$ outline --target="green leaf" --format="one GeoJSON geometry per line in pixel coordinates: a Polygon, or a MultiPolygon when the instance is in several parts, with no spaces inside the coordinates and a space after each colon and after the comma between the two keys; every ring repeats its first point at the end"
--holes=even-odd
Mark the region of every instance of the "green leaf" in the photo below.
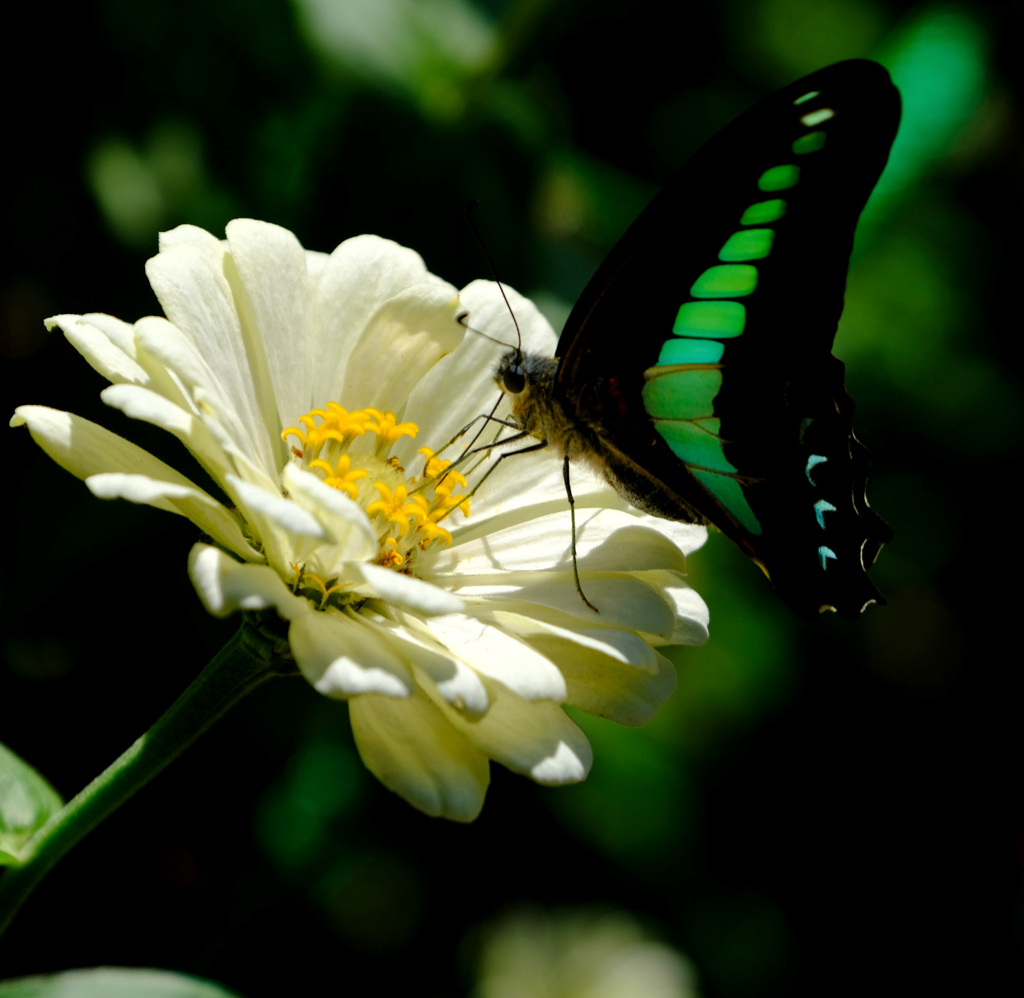
{"type": "Polygon", "coordinates": [[[0,866],[21,862],[21,851],[25,844],[63,804],[62,799],[43,776],[0,743],[0,866]]]}
{"type": "Polygon", "coordinates": [[[56,974],[26,977],[0,982],[0,998],[239,998],[237,993],[225,989],[216,984],[180,974],[165,971],[110,967],[100,967],[74,970],[56,974]]]}

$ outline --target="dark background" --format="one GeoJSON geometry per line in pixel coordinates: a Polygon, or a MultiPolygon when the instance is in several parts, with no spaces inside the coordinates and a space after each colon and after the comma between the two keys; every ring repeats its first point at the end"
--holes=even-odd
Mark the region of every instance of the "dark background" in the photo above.
{"type": "MultiPolygon", "coordinates": [[[[881,57],[905,92],[910,145],[893,153],[901,171],[861,231],[837,347],[858,405],[857,432],[873,451],[872,502],[896,531],[872,575],[890,601],[857,621],[792,619],[753,567],[720,536],[689,561],[692,581],[711,606],[710,644],[679,653],[680,690],[649,727],[635,731],[581,718],[595,746],[594,774],[579,788],[541,789],[496,767],[483,817],[466,827],[425,818],[375,783],[354,755],[344,705],[320,699],[299,679],[264,686],[64,860],[24,908],[0,948],[0,978],[101,964],[162,967],[212,978],[250,998],[297,993],[325,979],[316,993],[403,993],[487,996],[479,968],[511,912],[620,911],[693,961],[703,995],[736,998],[789,994],[1016,993],[1022,985],[1019,509],[1022,163],[1019,93],[1007,82],[1022,39],[1020,5],[959,8],[861,0],[755,0],[696,4],[386,0],[342,2],[92,0],[70,7],[29,6],[0,66],[5,101],[3,239],[0,304],[3,403],[43,403],[87,415],[175,459],[174,447],[99,403],[102,381],[41,318],[59,312],[107,311],[129,320],[158,310],[142,271],[160,230],[187,220],[220,234],[227,219],[247,215],[287,225],[308,248],[329,250],[348,235],[371,230],[417,248],[433,271],[459,286],[489,271],[461,216],[470,199],[501,279],[536,298],[558,327],[595,266],[650,196],[702,141],[759,97],[824,64],[854,56],[881,57]]],[[[185,574],[194,527],[154,510],[98,501],[34,447],[25,431],[9,431],[2,589],[0,739],[71,797],[157,718],[234,629],[204,615],[185,574]]]]}

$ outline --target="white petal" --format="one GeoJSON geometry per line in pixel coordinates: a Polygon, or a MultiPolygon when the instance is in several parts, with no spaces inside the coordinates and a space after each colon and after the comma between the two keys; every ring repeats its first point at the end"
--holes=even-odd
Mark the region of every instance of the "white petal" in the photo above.
{"type": "Polygon", "coordinates": [[[463,601],[453,594],[422,580],[373,564],[361,564],[358,570],[377,596],[387,602],[427,616],[432,616],[460,612],[464,607],[463,601]]]}
{"type": "MultiPolygon", "coordinates": [[[[479,575],[494,572],[543,571],[558,567],[571,569],[572,524],[567,503],[561,499],[554,502],[557,510],[513,525],[471,537],[472,516],[466,528],[453,533],[453,542],[448,551],[442,550],[428,561],[430,575],[479,575]]],[[[576,511],[576,536],[579,572],[640,572],[650,570],[686,572],[685,558],[676,546],[652,525],[652,519],[630,511],[610,509],[576,511]]]]}
{"type": "MultiPolygon", "coordinates": [[[[419,380],[410,393],[406,410],[407,416],[421,424],[421,436],[414,441],[402,441],[396,451],[401,461],[408,466],[419,447],[426,446],[439,452],[476,417],[491,410],[500,393],[491,376],[496,366],[495,344],[467,331],[458,349],[438,360],[419,380]]],[[[482,424],[476,423],[467,435],[441,455],[448,460],[456,459],[482,424]]],[[[482,439],[489,439],[495,435],[493,429],[482,439]]]]}
{"type": "MultiPolygon", "coordinates": [[[[258,404],[238,315],[230,287],[221,269],[217,269],[203,251],[191,245],[175,244],[147,261],[147,273],[172,327],[181,334],[172,340],[172,331],[164,329],[164,335],[171,341],[164,345],[161,337],[147,335],[147,329],[153,321],[137,323],[138,342],[185,378],[203,386],[219,401],[218,408],[223,419],[230,412],[243,427],[263,427],[262,413],[258,404]],[[193,349],[189,356],[178,339],[184,339],[193,349]]],[[[260,449],[255,455],[266,466],[274,465],[270,448],[271,434],[263,432],[253,436],[253,443],[259,441],[260,449]]]]}
{"type": "Polygon", "coordinates": [[[222,617],[241,610],[255,611],[274,607],[284,619],[292,619],[313,612],[307,600],[294,596],[275,571],[264,565],[238,562],[217,548],[202,543],[194,545],[190,553],[188,564],[189,575],[206,609],[214,616],[222,617]]]}
{"type": "Polygon", "coordinates": [[[437,692],[454,709],[467,718],[474,719],[481,717],[490,706],[491,698],[485,685],[478,674],[459,660],[422,648],[414,661],[423,672],[424,679],[417,678],[421,686],[425,680],[432,683],[437,692]]]}
{"type": "Polygon", "coordinates": [[[233,448],[246,455],[247,459],[271,474],[277,466],[276,461],[283,458],[284,451],[271,441],[262,422],[236,406],[231,394],[231,388],[208,365],[201,349],[192,344],[174,325],[159,317],[146,317],[135,324],[136,339],[140,361],[150,373],[156,388],[172,401],[176,401],[176,394],[182,394],[191,408],[208,422],[216,421],[230,440],[233,448]]]}
{"type": "Polygon", "coordinates": [[[569,719],[558,705],[549,701],[526,701],[509,692],[496,698],[487,714],[478,721],[468,721],[446,710],[451,723],[475,743],[486,755],[515,772],[521,773],[542,784],[555,785],[578,782],[586,778],[592,763],[592,750],[583,732],[569,719]]]}
{"type": "Polygon", "coordinates": [[[591,714],[634,726],[648,723],[677,687],[677,671],[672,662],[655,652],[650,668],[635,668],[618,660],[588,648],[581,648],[575,642],[540,636],[536,641],[538,648],[558,665],[568,684],[568,702],[591,714]]]}
{"type": "Polygon", "coordinates": [[[305,251],[307,271],[310,278],[315,281],[319,281],[321,275],[325,269],[330,258],[330,254],[319,251],[307,250],[305,251]]]}
{"type": "Polygon", "coordinates": [[[260,541],[267,562],[282,575],[306,563],[321,545],[330,542],[330,536],[324,525],[317,518],[291,499],[245,482],[233,475],[224,476],[224,486],[235,498],[244,513],[246,521],[252,526],[260,541]]]}
{"type": "Polygon", "coordinates": [[[612,627],[574,628],[560,628],[538,620],[517,615],[496,614],[496,618],[506,623],[510,629],[526,637],[531,635],[531,643],[538,647],[554,640],[581,647],[601,656],[642,671],[657,672],[659,655],[644,638],[633,632],[612,627]]]}
{"type": "Polygon", "coordinates": [[[83,479],[94,493],[104,498],[122,497],[186,516],[205,532],[242,557],[251,557],[255,554],[243,537],[236,519],[225,507],[196,486],[184,476],[149,453],[103,427],[75,415],[40,406],[19,406],[11,420],[11,426],[26,425],[37,444],[55,461],[77,477],[83,479]]]}
{"type": "Polygon", "coordinates": [[[210,538],[247,560],[259,559],[260,555],[246,540],[237,520],[226,507],[202,490],[190,483],[160,481],[147,475],[116,473],[103,473],[87,477],[85,483],[94,496],[103,499],[124,499],[133,503],[149,505],[185,516],[210,538]]]}
{"type": "MultiPolygon", "coordinates": [[[[478,280],[468,285],[460,294],[463,306],[469,313],[466,321],[468,325],[508,344],[508,349],[515,349],[518,345],[525,352],[547,357],[554,357],[557,336],[547,319],[532,301],[507,285],[503,285],[508,301],[507,306],[499,288],[494,281],[478,280]]],[[[494,360],[495,368],[502,352],[499,345],[494,360]]]]}
{"type": "Polygon", "coordinates": [[[178,246],[190,247],[206,258],[214,268],[219,268],[225,253],[225,244],[207,231],[197,226],[189,224],[182,224],[172,229],[159,234],[158,248],[161,253],[178,246]]]}
{"type": "Polygon", "coordinates": [[[486,684],[475,671],[451,655],[444,647],[404,626],[382,618],[374,622],[376,626],[383,628],[400,643],[404,659],[413,670],[418,685],[422,688],[426,684],[432,685],[444,700],[465,717],[474,718],[480,717],[489,707],[491,700],[486,684]]]}
{"type": "MultiPolygon", "coordinates": [[[[223,456],[214,462],[218,466],[211,469],[211,474],[223,487],[229,472],[248,484],[273,493],[280,492],[280,477],[276,468],[266,466],[261,462],[252,460],[249,454],[243,452],[236,442],[239,438],[219,417],[213,415],[213,408],[209,403],[202,389],[196,389],[195,398],[199,419],[213,443],[214,452],[223,456]]],[[[199,437],[200,444],[204,438],[199,437]]]]}
{"type": "Polygon", "coordinates": [[[311,407],[308,397],[311,367],[321,360],[310,352],[311,339],[309,335],[311,286],[305,252],[294,235],[280,226],[249,219],[238,219],[229,223],[226,229],[231,261],[237,269],[237,276],[229,268],[227,276],[234,294],[256,399],[267,431],[273,439],[311,407]]]}
{"type": "Polygon", "coordinates": [[[230,475],[225,478],[238,498],[247,515],[251,514],[264,522],[271,522],[281,531],[322,541],[328,539],[328,534],[323,525],[313,516],[296,503],[285,497],[256,488],[230,475]]]}
{"type": "MultiPolygon", "coordinates": [[[[321,269],[313,288],[309,357],[314,361],[310,371],[308,404],[294,415],[294,419],[314,406],[339,397],[340,387],[344,384],[351,351],[381,304],[413,285],[431,280],[420,255],[411,250],[378,236],[364,235],[346,240],[335,249],[321,269]]],[[[345,402],[347,409],[358,407],[345,402]]]]}
{"type": "Polygon", "coordinates": [[[610,628],[565,627],[537,616],[520,614],[503,610],[492,610],[489,615],[492,620],[506,630],[530,641],[531,645],[538,646],[538,638],[568,642],[640,669],[655,671],[657,653],[641,638],[631,632],[610,628]]]}
{"type": "MultiPolygon", "coordinates": [[[[637,573],[653,570],[686,574],[686,560],[680,549],[660,531],[654,528],[651,517],[640,517],[632,512],[615,510],[595,511],[586,510],[577,516],[577,546],[580,570],[591,573],[613,571],[637,573]]],[[[689,525],[692,529],[706,532],[706,528],[689,525]]]]}
{"type": "MultiPolygon", "coordinates": [[[[442,357],[456,349],[465,334],[465,329],[455,320],[460,308],[455,289],[441,283],[425,283],[406,290],[380,307],[371,319],[349,358],[341,395],[348,409],[372,406],[385,411],[403,412],[411,391],[423,375],[442,357]]],[[[412,418],[419,419],[419,414],[411,413],[412,418]]]]}
{"type": "Polygon", "coordinates": [[[426,814],[466,822],[474,820],[480,812],[489,781],[488,757],[450,725],[440,709],[419,694],[401,700],[368,694],[349,701],[350,716],[357,747],[365,764],[381,782],[426,814]]]}
{"type": "Polygon", "coordinates": [[[431,618],[425,621],[426,628],[439,642],[480,674],[496,680],[527,700],[549,699],[559,701],[566,696],[566,688],[563,676],[553,664],[527,644],[502,630],[481,620],[466,616],[454,615],[431,618]]]}
{"type": "Polygon", "coordinates": [[[214,480],[222,483],[227,469],[243,467],[249,470],[252,466],[240,460],[237,452],[227,453],[218,437],[211,431],[217,429],[216,422],[200,419],[189,410],[150,389],[135,385],[111,385],[101,392],[101,397],[106,404],[123,412],[131,418],[142,420],[167,431],[179,439],[214,480]]]}
{"type": "Polygon", "coordinates": [[[690,554],[699,549],[706,543],[708,536],[708,530],[706,526],[656,517],[644,517],[645,522],[659,532],[686,555],[690,554]]]}
{"type": "Polygon", "coordinates": [[[677,617],[676,628],[667,643],[675,645],[703,645],[708,639],[709,611],[704,599],[693,589],[682,582],[675,585],[666,585],[663,591],[674,603],[677,617]]]}
{"type": "MultiPolygon", "coordinates": [[[[599,610],[596,614],[584,604],[576,591],[572,575],[569,571],[511,575],[503,580],[506,594],[491,596],[497,608],[532,616],[568,627],[588,629],[594,627],[620,628],[634,632],[657,644],[666,644],[675,631],[674,605],[661,590],[636,577],[606,574],[581,576],[581,582],[588,598],[599,610]]],[[[465,591],[457,587],[456,592],[466,597],[465,591]]]]}
{"type": "Polygon", "coordinates": [[[187,441],[198,431],[198,422],[192,414],[159,394],[147,388],[129,384],[115,384],[101,391],[101,398],[106,404],[123,412],[131,418],[141,420],[160,427],[171,433],[180,440],[187,441]]]}
{"type": "Polygon", "coordinates": [[[408,697],[415,688],[411,673],[401,656],[402,645],[388,637],[386,631],[362,620],[357,615],[347,615],[336,612],[312,612],[293,618],[289,631],[289,642],[297,663],[308,682],[324,696],[342,699],[365,693],[378,693],[395,697],[408,697]]]}
{"type": "Polygon", "coordinates": [[[315,570],[330,576],[337,574],[346,562],[367,560],[376,557],[378,552],[377,538],[363,509],[342,492],[327,485],[313,473],[305,471],[292,462],[285,467],[282,477],[283,485],[291,500],[312,515],[323,529],[331,545],[330,552],[325,548],[318,551],[315,570]]]}
{"type": "Polygon", "coordinates": [[[141,448],[97,424],[73,414],[37,405],[18,406],[10,422],[11,427],[25,425],[38,445],[55,461],[74,475],[82,479],[99,472],[121,470],[137,473],[147,473],[186,483],[186,479],[141,448]]]}
{"type": "Polygon", "coordinates": [[[67,339],[95,370],[112,383],[148,384],[149,376],[136,360],[132,325],[110,316],[99,314],[83,315],[60,315],[47,319],[45,323],[48,330],[59,326],[67,339]]]}

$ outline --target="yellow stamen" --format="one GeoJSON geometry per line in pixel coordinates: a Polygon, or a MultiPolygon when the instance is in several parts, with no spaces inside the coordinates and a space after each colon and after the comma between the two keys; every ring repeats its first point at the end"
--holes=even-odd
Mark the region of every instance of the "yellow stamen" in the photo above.
{"type": "Polygon", "coordinates": [[[432,449],[428,447],[421,447],[418,452],[424,456],[424,476],[428,478],[436,478],[450,465],[450,461],[445,460],[437,457],[432,449]]]}
{"type": "Polygon", "coordinates": [[[322,469],[326,474],[325,483],[348,494],[353,500],[358,499],[358,487],[356,481],[369,477],[369,472],[361,468],[351,469],[351,459],[348,454],[343,454],[339,458],[335,466],[331,466],[328,462],[318,458],[309,461],[309,467],[322,469]]]}
{"type": "Polygon", "coordinates": [[[447,530],[438,526],[434,518],[436,514],[431,514],[431,517],[420,525],[419,529],[423,536],[423,540],[420,541],[420,548],[425,549],[435,540],[441,540],[448,546],[452,540],[452,534],[447,530]]]}
{"type": "Polygon", "coordinates": [[[418,427],[415,423],[409,422],[397,423],[395,414],[391,412],[384,412],[371,408],[366,408],[365,413],[372,418],[367,424],[367,428],[378,435],[378,451],[390,445],[403,436],[415,437],[418,431],[418,427]]]}
{"type": "Polygon", "coordinates": [[[385,482],[373,482],[382,499],[370,503],[366,510],[369,515],[380,514],[385,520],[396,523],[399,527],[400,536],[405,536],[410,528],[410,519],[415,519],[419,524],[427,517],[427,502],[422,496],[415,496],[409,499],[407,486],[403,484],[397,486],[393,493],[385,482]]]}
{"type": "MultiPolygon", "coordinates": [[[[418,449],[424,460],[421,477],[407,476],[399,456],[387,453],[393,444],[405,437],[415,438],[419,429],[413,421],[398,422],[395,413],[370,407],[349,411],[333,400],[305,414],[281,434],[283,439],[294,438],[289,448],[294,457],[326,483],[362,506],[374,523],[378,539],[377,564],[403,572],[414,571],[416,557],[435,543],[451,544],[453,534],[439,524],[457,510],[469,516],[469,497],[456,490],[467,489],[466,477],[428,447],[418,449]],[[360,445],[355,458],[347,452],[354,441],[370,433],[376,438],[371,451],[360,445]],[[370,503],[358,484],[364,479],[370,480],[380,497],[370,503]]],[[[339,606],[358,597],[356,593],[342,594],[348,584],[329,584],[297,563],[291,567],[295,573],[294,591],[309,597],[323,609],[330,605],[339,606]]]]}
{"type": "Polygon", "coordinates": [[[306,572],[296,563],[291,566],[296,573],[297,577],[294,588],[297,592],[304,584],[320,592],[319,608],[324,609],[331,597],[349,587],[352,583],[335,583],[328,586],[320,577],[313,573],[306,572]]]}
{"type": "Polygon", "coordinates": [[[406,559],[397,549],[397,541],[393,538],[387,538],[378,558],[378,563],[384,567],[397,568],[404,564],[406,559]]]}

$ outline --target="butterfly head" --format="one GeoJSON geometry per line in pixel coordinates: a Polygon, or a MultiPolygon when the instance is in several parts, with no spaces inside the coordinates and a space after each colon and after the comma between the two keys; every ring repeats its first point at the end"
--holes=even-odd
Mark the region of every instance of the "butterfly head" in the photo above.
{"type": "Polygon", "coordinates": [[[557,358],[548,358],[524,353],[518,348],[507,352],[500,360],[495,373],[495,380],[503,392],[512,397],[513,406],[517,409],[531,398],[549,397],[553,392],[558,365],[557,358]]]}
{"type": "Polygon", "coordinates": [[[513,350],[506,354],[499,363],[495,376],[496,381],[503,392],[512,396],[518,396],[526,390],[527,382],[527,375],[523,365],[524,358],[519,350],[513,350]]]}
{"type": "Polygon", "coordinates": [[[497,366],[494,377],[499,387],[511,399],[513,418],[523,430],[538,439],[549,440],[552,434],[552,424],[561,424],[565,416],[559,419],[560,408],[554,401],[554,389],[558,365],[558,359],[524,353],[518,349],[513,349],[504,354],[497,366]]]}

